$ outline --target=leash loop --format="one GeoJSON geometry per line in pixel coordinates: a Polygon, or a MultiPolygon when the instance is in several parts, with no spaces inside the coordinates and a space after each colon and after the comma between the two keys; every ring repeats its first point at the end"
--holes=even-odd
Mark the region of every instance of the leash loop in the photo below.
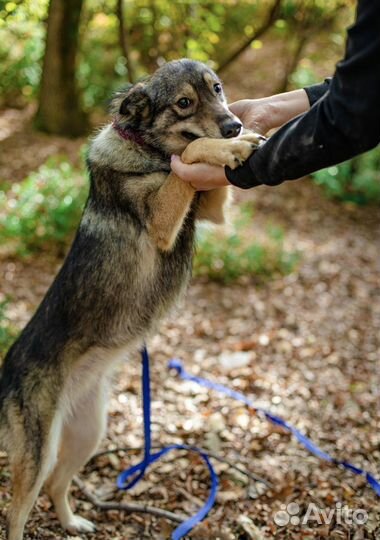
{"type": "Polygon", "coordinates": [[[151,399],[149,355],[145,344],[141,352],[142,358],[142,377],[143,399],[144,439],[145,439],[144,454],[142,461],[122,472],[117,479],[117,488],[125,490],[129,490],[141,480],[149,466],[171,451],[176,450],[185,450],[197,453],[204,461],[210,473],[211,485],[210,493],[206,502],[197,513],[179,525],[172,533],[172,540],[180,540],[200,522],[204,519],[215,503],[219,481],[216,473],[207,453],[196,447],[182,444],[175,444],[169,445],[152,454],[151,441],[151,399]]]}

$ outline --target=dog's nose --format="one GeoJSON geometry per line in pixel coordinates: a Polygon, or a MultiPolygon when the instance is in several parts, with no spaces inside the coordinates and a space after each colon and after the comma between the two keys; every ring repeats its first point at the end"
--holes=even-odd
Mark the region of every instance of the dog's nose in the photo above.
{"type": "Polygon", "coordinates": [[[221,129],[221,133],[224,139],[225,138],[231,138],[236,136],[240,133],[242,126],[241,122],[235,121],[229,121],[222,125],[221,129]]]}

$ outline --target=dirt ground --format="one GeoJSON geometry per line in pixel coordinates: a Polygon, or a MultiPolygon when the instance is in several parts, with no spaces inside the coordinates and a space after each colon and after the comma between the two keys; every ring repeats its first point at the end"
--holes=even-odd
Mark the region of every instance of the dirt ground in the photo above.
{"type": "MultiPolygon", "coordinates": [[[[380,501],[362,478],[317,460],[289,436],[237,402],[178,379],[165,368],[170,357],[180,357],[189,371],[242,391],[256,403],[291,422],[332,455],[349,461],[380,478],[380,392],[380,263],[379,259],[380,219],[378,208],[359,208],[328,201],[308,179],[273,189],[262,187],[238,196],[253,201],[255,212],[251,227],[252,239],[271,223],[284,227],[287,248],[301,252],[300,262],[294,273],[259,286],[249,279],[227,287],[194,279],[182,305],[162,324],[161,331],[149,345],[152,358],[153,411],[153,438],[156,445],[180,442],[201,446],[267,480],[271,485],[256,481],[224,464],[214,461],[221,478],[217,502],[206,521],[191,534],[191,539],[258,540],[266,538],[301,540],[316,539],[380,539],[380,501]],[[279,526],[274,522],[275,513],[291,502],[298,504],[300,519],[312,503],[319,509],[335,510],[330,523],[318,517],[302,523],[279,526]],[[363,527],[338,516],[338,502],[352,512],[363,508],[369,515],[363,527]]],[[[137,460],[139,454],[130,452],[98,457],[80,474],[88,489],[106,500],[137,502],[192,515],[209,495],[209,478],[205,467],[196,456],[180,452],[154,466],[141,483],[127,494],[114,491],[116,474],[137,460]]],[[[19,127],[14,132],[2,114],[0,178],[20,179],[49,155],[63,151],[75,160],[80,142],[36,135],[30,128],[28,113],[6,112],[19,127]]],[[[62,262],[52,258],[36,258],[31,261],[8,259],[0,261],[1,292],[12,297],[11,317],[19,328],[28,320],[62,262]]],[[[140,408],[140,359],[130,358],[116,378],[110,405],[109,430],[101,448],[142,447],[142,422],[140,408]]],[[[72,490],[78,512],[97,524],[98,533],[86,536],[90,540],[169,539],[173,523],[145,514],[96,510],[76,486],[72,490]]],[[[82,538],[67,536],[60,527],[47,496],[42,495],[27,524],[27,540],[82,538]]],[[[0,537],[4,537],[5,513],[11,495],[6,457],[0,454],[0,537]]]]}

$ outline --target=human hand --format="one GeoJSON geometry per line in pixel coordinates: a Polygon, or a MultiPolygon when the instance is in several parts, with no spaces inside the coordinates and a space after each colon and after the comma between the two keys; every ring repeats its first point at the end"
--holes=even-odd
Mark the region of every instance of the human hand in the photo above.
{"type": "Polygon", "coordinates": [[[206,191],[225,186],[230,185],[225,175],[224,167],[211,165],[204,163],[185,164],[181,161],[180,157],[176,155],[171,155],[171,169],[176,175],[184,181],[189,183],[192,187],[198,191],[206,191]]]}
{"type": "Polygon", "coordinates": [[[233,114],[235,114],[243,123],[244,127],[262,135],[265,135],[273,126],[273,120],[271,117],[270,111],[269,98],[262,98],[260,99],[245,99],[229,104],[229,108],[233,114]]]}
{"type": "Polygon", "coordinates": [[[260,134],[264,135],[273,128],[278,128],[296,116],[309,110],[310,104],[305,90],[302,89],[257,99],[245,99],[229,104],[229,108],[242,122],[245,128],[251,129],[260,134]]]}

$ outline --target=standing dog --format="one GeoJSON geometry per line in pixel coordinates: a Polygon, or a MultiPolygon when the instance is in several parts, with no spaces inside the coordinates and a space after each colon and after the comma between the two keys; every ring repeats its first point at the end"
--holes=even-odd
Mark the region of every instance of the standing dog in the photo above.
{"type": "Polygon", "coordinates": [[[44,483],[53,501],[62,526],[71,533],[94,531],[94,524],[72,513],[68,500],[69,488],[72,478],[94,452],[104,432],[106,424],[106,402],[111,374],[127,354],[138,349],[185,288],[191,273],[195,222],[197,218],[221,222],[228,191],[224,188],[196,195],[193,188],[170,173],[170,153],[182,154],[184,162],[205,161],[212,164],[235,167],[250,155],[259,139],[252,134],[236,138],[242,126],[228,109],[220,81],[211,69],[197,62],[182,60],[166,64],[147,80],[118,95],[113,102],[114,121],[103,129],[93,140],[89,153],[90,193],[76,237],[64,264],[33,317],[9,351],[2,367],[0,385],[0,443],[9,455],[13,486],[13,495],[8,517],[8,540],[21,540],[28,515],[44,483]]]}

